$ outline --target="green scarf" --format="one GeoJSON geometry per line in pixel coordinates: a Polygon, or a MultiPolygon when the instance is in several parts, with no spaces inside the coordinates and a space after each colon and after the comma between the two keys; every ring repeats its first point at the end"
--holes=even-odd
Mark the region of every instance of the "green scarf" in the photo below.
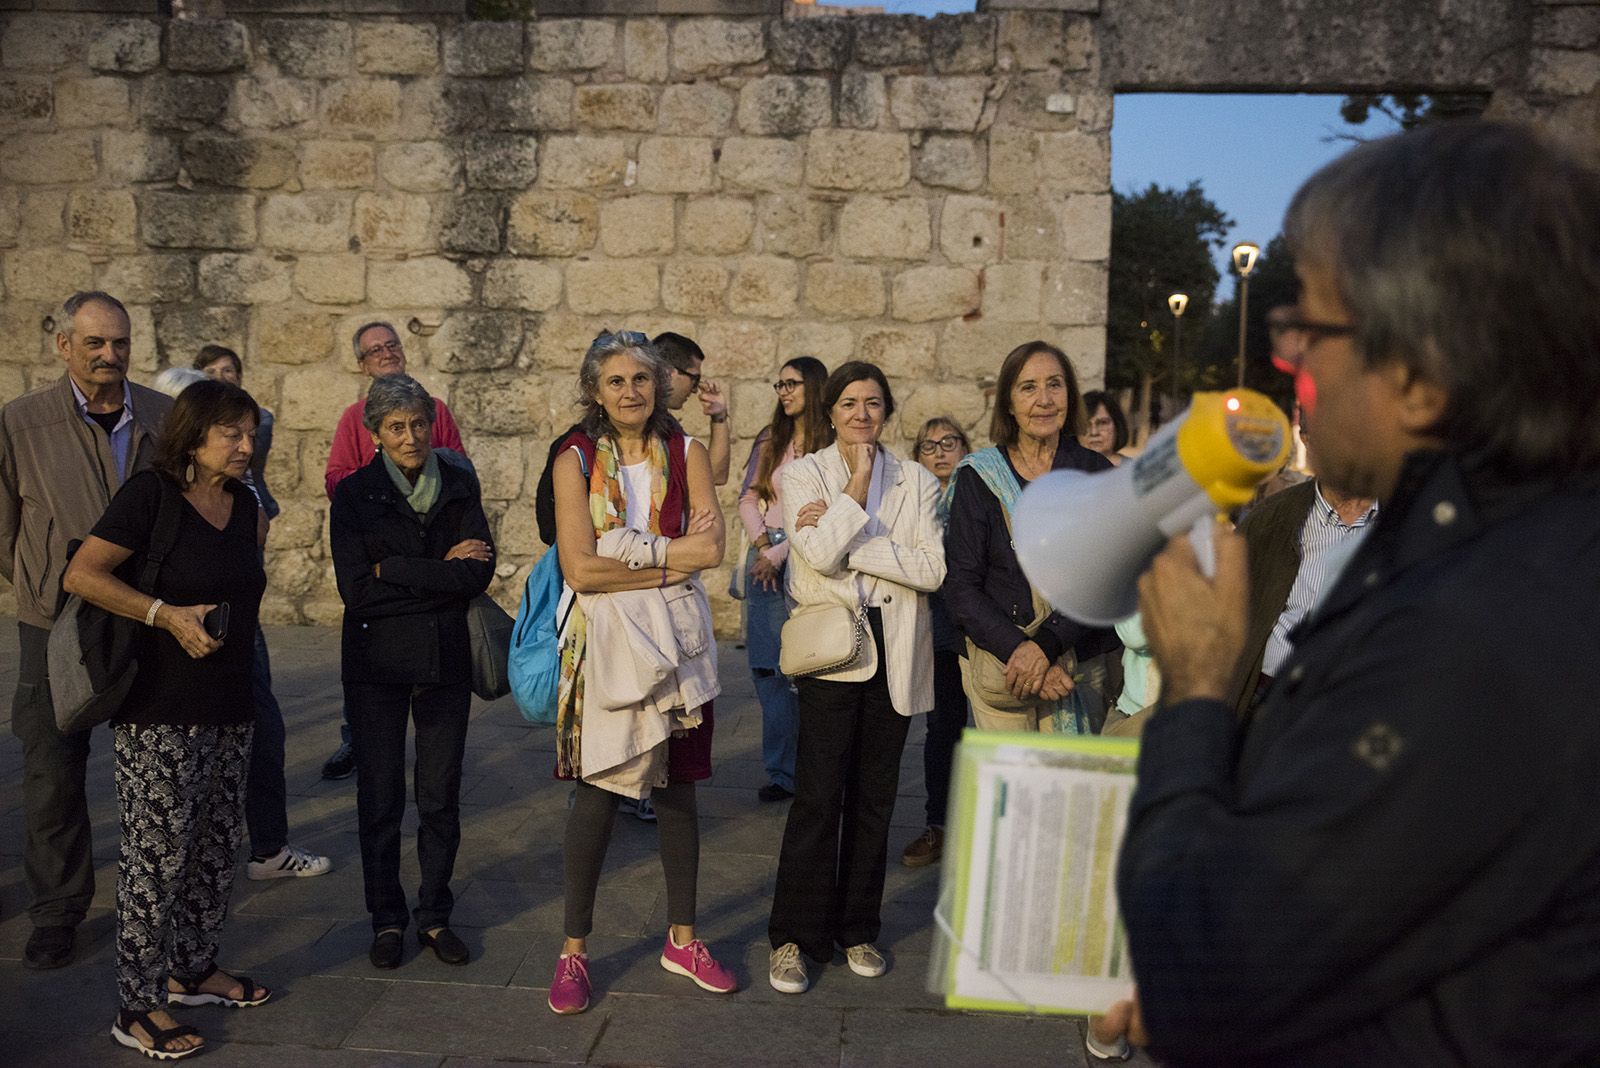
{"type": "Polygon", "coordinates": [[[380,452],[385,467],[392,482],[409,505],[419,516],[426,515],[437,501],[441,486],[438,456],[430,451],[422,471],[414,485],[393,461],[386,452],[380,452]]]}

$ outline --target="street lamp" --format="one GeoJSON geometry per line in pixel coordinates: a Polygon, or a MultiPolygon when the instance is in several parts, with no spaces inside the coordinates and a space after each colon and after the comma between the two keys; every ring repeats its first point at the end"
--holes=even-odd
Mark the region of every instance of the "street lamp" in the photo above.
{"type": "Polygon", "coordinates": [[[1175,320],[1175,330],[1172,360],[1172,389],[1174,414],[1179,410],[1180,398],[1179,380],[1181,352],[1182,320],[1189,298],[1186,293],[1176,292],[1169,295],[1167,302],[1169,309],[1175,320]]]}
{"type": "Polygon", "coordinates": [[[1240,277],[1239,290],[1239,334],[1237,364],[1238,386],[1243,387],[1245,376],[1246,331],[1248,296],[1248,279],[1256,264],[1260,250],[1258,246],[1250,242],[1242,242],[1235,245],[1232,250],[1232,258],[1234,266],[1240,277]]]}

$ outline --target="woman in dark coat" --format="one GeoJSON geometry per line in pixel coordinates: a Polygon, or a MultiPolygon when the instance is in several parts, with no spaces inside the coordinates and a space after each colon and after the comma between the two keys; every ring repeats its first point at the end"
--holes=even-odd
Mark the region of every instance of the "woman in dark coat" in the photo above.
{"type": "Polygon", "coordinates": [[[379,969],[399,966],[408,918],[406,896],[399,877],[400,831],[406,801],[405,764],[407,719],[416,724],[415,792],[419,818],[417,852],[422,877],[415,914],[419,942],[448,964],[466,964],[469,950],[448,926],[453,900],[449,884],[460,839],[459,796],[470,699],[469,601],[486,589],[493,575],[493,548],[476,476],[462,459],[430,447],[435,404],[424,388],[408,375],[374,378],[363,417],[377,447],[373,461],[338,484],[329,521],[336,578],[345,607],[341,652],[342,678],[358,772],[357,811],[366,900],[375,933],[369,959],[379,969]]]}

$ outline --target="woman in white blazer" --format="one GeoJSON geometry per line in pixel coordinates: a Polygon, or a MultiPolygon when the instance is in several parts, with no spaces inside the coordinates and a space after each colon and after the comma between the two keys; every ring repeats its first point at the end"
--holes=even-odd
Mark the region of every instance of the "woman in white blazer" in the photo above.
{"type": "Polygon", "coordinates": [[[876,947],[887,858],[887,838],[909,718],[933,707],[933,653],[928,593],[938,590],[946,573],[937,512],[938,481],[918,464],[898,459],[877,443],[895,402],[881,369],[860,361],[843,364],[829,376],[821,397],[835,435],[831,445],[786,465],[781,476],[785,528],[789,533],[788,596],[796,611],[812,605],[837,604],[863,611],[869,634],[855,663],[832,673],[799,679],[799,726],[795,795],[786,825],[769,928],[771,986],[784,993],[803,993],[810,984],[802,954],[826,963],[841,946],[852,972],[871,978],[885,974],[887,963],[876,947]]]}

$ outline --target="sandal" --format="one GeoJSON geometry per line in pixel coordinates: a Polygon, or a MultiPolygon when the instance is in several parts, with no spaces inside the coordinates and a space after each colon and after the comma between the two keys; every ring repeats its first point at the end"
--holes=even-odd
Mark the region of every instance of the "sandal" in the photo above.
{"type": "Polygon", "coordinates": [[[201,1052],[204,1048],[204,1042],[188,1049],[174,1050],[169,1048],[171,1042],[180,1037],[199,1034],[196,1028],[186,1025],[165,1029],[158,1028],[147,1013],[119,1010],[111,1031],[112,1040],[119,1045],[137,1050],[149,1058],[166,1061],[181,1059],[201,1052]],[[143,1028],[151,1043],[147,1045],[131,1032],[135,1024],[143,1028]]]}
{"type": "Polygon", "coordinates": [[[220,1004],[236,1008],[259,1006],[271,997],[270,990],[256,987],[250,977],[241,975],[232,977],[239,985],[243,993],[243,997],[235,998],[226,995],[202,991],[200,987],[208,979],[219,972],[213,961],[205,972],[192,981],[187,981],[172,975],[171,979],[183,988],[181,992],[168,990],[168,1003],[192,1006],[220,1004]]]}

